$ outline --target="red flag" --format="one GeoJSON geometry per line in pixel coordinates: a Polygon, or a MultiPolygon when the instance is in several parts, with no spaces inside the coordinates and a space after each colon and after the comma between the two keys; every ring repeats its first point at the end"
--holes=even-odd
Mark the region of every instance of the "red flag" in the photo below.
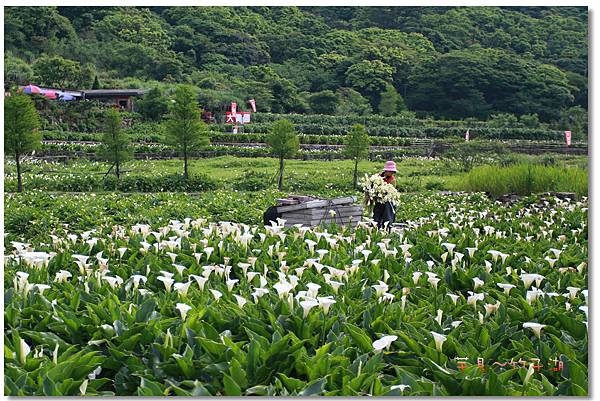
{"type": "Polygon", "coordinates": [[[465,141],[469,141],[469,130],[468,128],[465,134],[465,141]]]}
{"type": "Polygon", "coordinates": [[[256,112],[256,104],[255,99],[251,99],[247,102],[249,102],[252,108],[253,112],[256,112]]]}
{"type": "Polygon", "coordinates": [[[565,131],[564,134],[565,134],[565,138],[567,146],[570,146],[571,144],[571,131],[565,131]]]}
{"type": "Polygon", "coordinates": [[[237,109],[237,104],[236,102],[232,102],[231,105],[231,111],[235,116],[237,109]]]}

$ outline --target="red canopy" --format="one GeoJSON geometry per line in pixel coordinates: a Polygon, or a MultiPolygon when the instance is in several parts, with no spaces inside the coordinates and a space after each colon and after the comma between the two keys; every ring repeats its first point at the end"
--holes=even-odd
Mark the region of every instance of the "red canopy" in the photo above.
{"type": "Polygon", "coordinates": [[[43,91],[42,95],[50,99],[55,99],[57,98],[57,94],[56,92],[51,90],[46,90],[48,91],[43,91]]]}

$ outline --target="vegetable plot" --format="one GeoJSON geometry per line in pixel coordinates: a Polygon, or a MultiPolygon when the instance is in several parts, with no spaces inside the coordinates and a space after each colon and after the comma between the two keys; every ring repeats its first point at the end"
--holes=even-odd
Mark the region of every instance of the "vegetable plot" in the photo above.
{"type": "Polygon", "coordinates": [[[380,232],[363,222],[356,228],[261,227],[188,218],[162,225],[106,225],[84,232],[54,232],[45,243],[11,242],[5,260],[5,392],[9,395],[381,395],[587,395],[588,350],[587,308],[587,199],[577,202],[527,200],[507,209],[476,195],[414,199],[414,217],[402,231],[380,232]]]}

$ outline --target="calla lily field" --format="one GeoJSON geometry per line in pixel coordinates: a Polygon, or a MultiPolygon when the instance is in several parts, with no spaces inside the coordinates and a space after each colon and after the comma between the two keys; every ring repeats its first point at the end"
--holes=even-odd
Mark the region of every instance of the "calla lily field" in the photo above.
{"type": "MultiPolygon", "coordinates": [[[[355,226],[284,227],[282,220],[264,227],[257,218],[236,220],[235,215],[208,213],[222,199],[213,199],[202,208],[171,207],[183,199],[162,194],[174,212],[166,218],[142,218],[136,207],[145,209],[150,217],[161,201],[118,202],[114,195],[49,196],[27,200],[26,195],[8,195],[4,267],[5,312],[4,356],[5,394],[10,395],[130,395],[159,396],[248,395],[497,396],[588,395],[588,201],[529,196],[507,206],[479,194],[422,194],[400,196],[396,220],[405,223],[388,231],[376,229],[366,217],[355,226]],[[24,224],[9,216],[27,215],[26,206],[44,201],[46,230],[15,231],[24,224]],[[68,203],[79,202],[79,212],[97,217],[62,224],[68,203]]],[[[229,195],[243,200],[243,193],[229,195]]],[[[248,202],[247,209],[260,207],[248,202]]]]}

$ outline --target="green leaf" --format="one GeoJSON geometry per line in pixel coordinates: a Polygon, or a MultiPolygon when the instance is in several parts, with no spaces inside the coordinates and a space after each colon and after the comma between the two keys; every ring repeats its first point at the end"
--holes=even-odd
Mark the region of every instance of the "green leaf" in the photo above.
{"type": "Polygon", "coordinates": [[[207,352],[213,356],[220,359],[224,354],[228,347],[221,343],[218,343],[209,339],[202,337],[196,337],[196,338],[202,347],[207,352]]]}
{"type": "Polygon", "coordinates": [[[579,340],[585,338],[586,332],[587,334],[587,329],[584,323],[578,321],[562,313],[556,313],[555,315],[557,316],[560,322],[562,327],[574,337],[574,338],[579,340]]]}
{"type": "Polygon", "coordinates": [[[588,390],[574,383],[571,383],[571,391],[572,395],[577,396],[588,396],[588,390]]]}
{"type": "Polygon", "coordinates": [[[490,346],[490,337],[488,331],[485,327],[482,326],[481,329],[479,337],[479,344],[485,348],[486,348],[490,346]]]}
{"type": "Polygon", "coordinates": [[[43,386],[43,391],[44,395],[49,396],[58,396],[62,395],[58,390],[53,380],[48,377],[44,377],[42,382],[43,386]]]}
{"type": "Polygon", "coordinates": [[[576,361],[569,360],[567,364],[570,380],[575,384],[583,388],[587,389],[588,385],[588,381],[587,368],[581,364],[576,361]]]}
{"type": "Polygon", "coordinates": [[[344,326],[345,331],[346,331],[357,345],[365,352],[370,352],[373,350],[371,338],[360,328],[356,326],[349,323],[345,323],[344,326]]]}
{"type": "Polygon", "coordinates": [[[269,389],[267,386],[261,385],[257,385],[246,390],[246,395],[266,396],[269,395],[269,389]]]}
{"type": "Polygon", "coordinates": [[[247,358],[247,371],[250,381],[253,381],[260,366],[260,357],[261,349],[260,345],[256,340],[252,340],[249,345],[248,353],[247,358]]]}
{"type": "Polygon", "coordinates": [[[225,374],[224,375],[224,380],[223,378],[225,395],[230,396],[239,396],[241,395],[241,391],[240,387],[229,375],[225,374]]]}
{"type": "Polygon", "coordinates": [[[63,351],[71,345],[67,343],[61,338],[52,332],[40,332],[28,331],[24,331],[20,333],[26,337],[34,341],[38,344],[42,344],[49,348],[53,350],[58,342],[60,352],[63,351]]]}
{"type": "Polygon", "coordinates": [[[278,375],[282,382],[288,390],[288,391],[293,392],[298,392],[302,389],[306,387],[306,383],[303,381],[295,378],[291,378],[282,373],[279,373],[278,375]]]}
{"type": "Polygon", "coordinates": [[[574,360],[577,359],[575,353],[572,348],[560,339],[554,335],[552,334],[548,334],[554,344],[560,353],[561,353],[567,356],[570,360],[574,360]]]}
{"type": "Polygon", "coordinates": [[[137,390],[137,395],[146,396],[166,396],[165,392],[159,383],[150,380],[142,377],[140,383],[140,385],[137,390]]]}
{"type": "Polygon", "coordinates": [[[241,389],[245,389],[248,385],[247,376],[246,378],[246,373],[242,368],[241,364],[235,359],[233,359],[230,364],[230,369],[229,371],[231,376],[240,387],[241,389]]]}
{"type": "Polygon", "coordinates": [[[308,396],[312,396],[321,394],[324,390],[326,382],[326,378],[320,378],[309,383],[298,395],[302,397],[308,396]]]}
{"type": "Polygon", "coordinates": [[[140,305],[136,313],[136,322],[142,323],[150,320],[150,317],[154,311],[156,307],[156,303],[153,298],[148,298],[140,305]]]}

